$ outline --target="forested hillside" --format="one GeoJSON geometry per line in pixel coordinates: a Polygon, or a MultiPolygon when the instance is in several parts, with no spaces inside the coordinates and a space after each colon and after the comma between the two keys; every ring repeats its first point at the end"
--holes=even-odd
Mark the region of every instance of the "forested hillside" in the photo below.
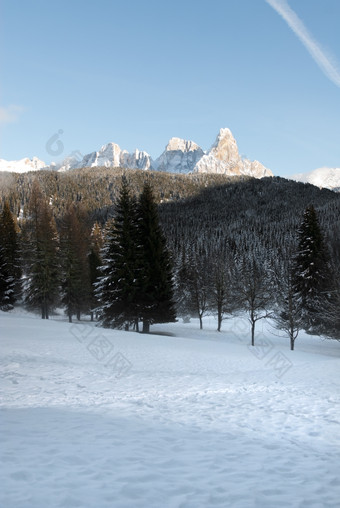
{"type": "Polygon", "coordinates": [[[202,188],[237,181],[239,177],[228,177],[224,175],[212,175],[202,174],[188,175],[172,174],[152,171],[132,170],[126,170],[119,168],[84,168],[67,172],[45,171],[30,172],[22,174],[0,172],[0,203],[7,199],[14,214],[18,215],[21,208],[25,212],[34,180],[38,182],[44,195],[48,198],[53,205],[54,214],[57,219],[62,215],[68,202],[81,203],[93,219],[105,223],[112,210],[112,206],[116,201],[121,183],[122,176],[125,175],[133,194],[138,195],[141,191],[145,181],[149,181],[152,186],[155,197],[158,202],[169,200],[183,199],[199,193],[202,188]]]}
{"type": "Polygon", "coordinates": [[[242,256],[253,252],[260,260],[272,262],[285,258],[292,248],[297,236],[297,231],[306,207],[313,204],[318,211],[320,222],[330,244],[335,249],[340,239],[340,195],[328,190],[321,190],[311,185],[301,184],[281,178],[252,179],[228,182],[224,184],[202,189],[199,193],[187,199],[160,205],[160,212],[162,223],[172,250],[178,254],[184,249],[209,257],[212,252],[227,250],[234,255],[242,256]]]}
{"type": "MultiPolygon", "coordinates": [[[[41,264],[51,262],[54,267],[46,266],[46,273],[56,273],[55,280],[49,281],[44,291],[44,304],[53,308],[58,302],[64,305],[70,317],[95,309],[97,304],[93,288],[99,275],[98,268],[102,262],[100,249],[107,239],[105,231],[115,217],[123,179],[128,187],[132,202],[138,199],[146,183],[151,187],[158,209],[159,219],[172,261],[177,314],[182,316],[199,315],[202,327],[204,314],[215,313],[218,317],[219,329],[225,315],[244,310],[248,311],[254,331],[256,321],[266,316],[276,306],[281,317],[282,310],[291,296],[291,276],[301,234],[301,225],[307,209],[316,216],[312,233],[323,238],[318,252],[308,261],[311,265],[323,258],[329,270],[320,275],[329,279],[329,285],[321,293],[329,295],[326,313],[328,322],[337,322],[337,299],[340,295],[339,269],[340,265],[340,195],[331,191],[280,178],[232,178],[221,175],[198,174],[185,175],[102,168],[93,170],[88,168],[63,173],[44,171],[21,174],[1,174],[0,201],[4,225],[10,221],[4,211],[8,203],[13,216],[17,216],[18,255],[24,275],[24,290],[26,301],[31,306],[35,305],[36,285],[41,283],[41,264]]],[[[315,323],[299,322],[300,303],[296,300],[294,327],[316,330],[315,323]]],[[[323,312],[324,303],[314,302],[313,306],[323,312]]],[[[4,281],[7,274],[4,260],[4,281]]],[[[42,312],[47,318],[49,310],[42,312]]]]}
{"type": "Polygon", "coordinates": [[[159,204],[171,202],[161,207],[162,221],[171,216],[180,218],[179,228],[185,227],[181,215],[190,216],[191,221],[199,220],[204,222],[206,228],[221,229],[216,225],[220,222],[223,230],[233,222],[236,230],[245,223],[249,232],[257,230],[257,224],[262,223],[262,228],[271,228],[270,224],[281,230],[280,224],[284,223],[288,229],[295,224],[298,217],[308,204],[313,203],[320,211],[320,219],[323,225],[329,228],[338,221],[336,216],[340,195],[331,191],[277,177],[272,178],[254,179],[246,177],[232,177],[216,174],[173,174],[149,171],[99,168],[84,168],[67,172],[43,171],[30,172],[22,174],[0,172],[0,206],[3,207],[4,201],[8,200],[13,214],[19,216],[20,210],[25,213],[34,180],[38,182],[43,193],[53,206],[53,212],[56,219],[62,216],[68,203],[81,203],[93,221],[104,223],[110,215],[121,185],[122,176],[125,175],[133,194],[138,196],[146,180],[152,185],[154,195],[159,204]]]}

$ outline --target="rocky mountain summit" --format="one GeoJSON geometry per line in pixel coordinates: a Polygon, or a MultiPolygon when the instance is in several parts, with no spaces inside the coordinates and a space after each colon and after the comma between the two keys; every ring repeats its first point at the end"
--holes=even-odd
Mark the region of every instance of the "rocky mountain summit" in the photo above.
{"type": "Polygon", "coordinates": [[[194,171],[202,173],[215,173],[231,175],[246,175],[261,178],[267,176],[273,176],[273,173],[259,162],[246,159],[242,159],[239,153],[236,141],[229,128],[220,129],[220,130],[215,142],[207,153],[199,160],[194,169],[194,171]]]}
{"type": "Polygon", "coordinates": [[[49,166],[35,158],[28,163],[22,164],[22,161],[3,162],[0,166],[0,170],[17,171],[20,165],[20,171],[26,171],[36,169],[52,169],[60,171],[66,171],[78,168],[89,167],[119,167],[129,169],[151,170],[174,173],[214,173],[230,175],[245,175],[260,178],[267,176],[273,176],[272,172],[257,161],[251,161],[240,156],[236,141],[228,127],[220,130],[212,147],[206,152],[194,142],[175,137],[171,138],[164,151],[157,159],[153,160],[147,152],[136,149],[133,153],[123,150],[115,143],[109,143],[102,146],[100,150],[88,154],[82,157],[68,156],[59,164],[53,163],[49,166]]]}
{"type": "MultiPolygon", "coordinates": [[[[73,168],[105,166],[106,167],[118,167],[147,170],[152,170],[176,173],[216,173],[230,175],[246,175],[261,178],[265,176],[273,176],[273,173],[259,162],[241,158],[236,142],[229,128],[221,129],[212,147],[206,152],[194,142],[175,137],[171,138],[162,154],[154,161],[147,152],[136,150],[132,154],[120,149],[117,144],[111,143],[103,146],[99,151],[86,155],[81,161],[76,163],[73,168]]],[[[61,166],[60,170],[65,169],[61,166]]]]}
{"type": "Polygon", "coordinates": [[[86,167],[120,167],[130,169],[150,169],[151,163],[151,157],[144,151],[140,151],[137,149],[132,153],[121,149],[117,143],[109,143],[102,146],[99,151],[93,152],[84,156],[82,160],[75,162],[69,167],[67,167],[63,164],[58,170],[64,170],[86,167]]]}
{"type": "Polygon", "coordinates": [[[204,152],[197,144],[192,141],[187,141],[180,138],[173,137],[170,140],[163,153],[152,164],[152,168],[156,170],[174,173],[190,173],[195,171],[196,163],[204,156],[204,152]]]}

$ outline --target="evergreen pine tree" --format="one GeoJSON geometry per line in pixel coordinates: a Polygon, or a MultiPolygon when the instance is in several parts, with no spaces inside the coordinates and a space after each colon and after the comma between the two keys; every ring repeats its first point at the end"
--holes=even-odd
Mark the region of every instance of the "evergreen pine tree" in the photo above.
{"type": "Polygon", "coordinates": [[[322,323],[320,331],[325,337],[333,339],[340,341],[340,274],[338,270],[334,269],[334,279],[331,292],[327,298],[323,300],[321,307],[321,315],[322,323]]]}
{"type": "Polygon", "coordinates": [[[95,292],[95,288],[98,281],[100,277],[100,267],[102,266],[102,262],[100,254],[103,244],[102,232],[100,227],[98,223],[95,223],[92,229],[90,243],[90,251],[88,255],[89,268],[90,272],[90,303],[91,321],[93,321],[94,314],[94,310],[98,307],[99,303],[95,292]]]}
{"type": "Polygon", "coordinates": [[[42,319],[48,319],[50,311],[57,303],[59,295],[59,275],[60,269],[58,255],[58,237],[55,223],[50,206],[44,198],[41,192],[39,184],[35,182],[32,189],[29,205],[29,209],[30,217],[26,226],[28,230],[26,233],[27,242],[25,246],[27,254],[26,263],[27,274],[26,295],[26,302],[29,307],[34,308],[40,308],[42,319]]]}
{"type": "Polygon", "coordinates": [[[12,309],[15,298],[14,297],[14,280],[10,273],[4,246],[1,242],[0,247],[0,310],[7,311],[12,309]]]}
{"type": "Polygon", "coordinates": [[[138,277],[138,316],[143,320],[143,332],[148,334],[150,324],[155,323],[174,322],[176,318],[175,308],[173,300],[173,279],[169,253],[167,249],[165,237],[160,226],[157,206],[154,199],[151,187],[148,183],[145,183],[139,200],[138,213],[138,245],[139,251],[138,256],[140,263],[140,271],[138,277]]]}
{"type": "Polygon", "coordinates": [[[177,261],[175,271],[175,298],[177,311],[177,315],[182,317],[185,322],[190,321],[190,317],[197,313],[197,309],[194,304],[192,292],[192,286],[193,278],[192,280],[193,271],[192,258],[188,255],[186,250],[183,248],[180,255],[177,256],[177,261]]]}
{"type": "Polygon", "coordinates": [[[327,292],[331,286],[331,276],[330,271],[329,258],[321,230],[316,212],[313,206],[309,206],[305,211],[302,223],[298,232],[298,250],[295,258],[294,275],[294,288],[301,304],[303,325],[307,331],[316,331],[321,322],[320,309],[325,298],[327,298],[327,292]]]}
{"type": "Polygon", "coordinates": [[[81,221],[78,216],[79,210],[76,210],[74,206],[69,205],[66,213],[63,218],[61,232],[62,283],[62,302],[65,306],[66,312],[69,318],[69,322],[72,322],[72,316],[76,315],[79,320],[81,312],[88,312],[90,305],[90,278],[87,237],[84,224],[84,216],[81,221]]]}
{"type": "Polygon", "coordinates": [[[6,201],[0,217],[0,308],[3,310],[10,310],[20,294],[20,285],[21,271],[19,259],[19,252],[16,227],[15,222],[10,210],[8,202],[6,201]]]}
{"type": "Polygon", "coordinates": [[[126,328],[138,318],[136,302],[138,259],[137,251],[138,247],[137,238],[136,208],[134,199],[131,197],[127,181],[123,177],[120,193],[115,208],[115,216],[109,225],[104,246],[101,254],[102,260],[101,275],[97,284],[95,294],[99,302],[99,319],[104,327],[126,328]]]}

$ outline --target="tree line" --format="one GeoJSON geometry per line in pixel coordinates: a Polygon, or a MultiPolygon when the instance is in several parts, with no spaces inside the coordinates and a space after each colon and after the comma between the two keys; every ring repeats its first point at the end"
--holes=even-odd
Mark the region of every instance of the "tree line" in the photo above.
{"type": "Polygon", "coordinates": [[[246,177],[230,177],[223,175],[198,174],[194,175],[174,174],[154,171],[128,170],[120,168],[110,168],[85,168],[62,172],[47,170],[34,171],[20,174],[14,173],[0,172],[0,208],[7,200],[13,213],[18,217],[27,214],[27,209],[33,187],[38,182],[42,193],[48,197],[53,205],[53,213],[57,219],[62,217],[66,211],[69,203],[81,204],[83,208],[87,210],[92,221],[96,221],[104,224],[114,212],[114,204],[118,197],[121,179],[124,177],[128,182],[132,194],[136,196],[140,194],[146,180],[152,187],[154,196],[157,203],[185,199],[198,193],[202,188],[250,178],[246,177]]]}
{"type": "Polygon", "coordinates": [[[128,328],[133,324],[138,330],[139,322],[143,322],[143,332],[149,332],[150,324],[157,322],[170,322],[175,320],[175,307],[173,299],[173,283],[170,257],[164,236],[159,224],[158,212],[150,184],[146,183],[138,200],[131,196],[127,182],[124,177],[115,207],[115,215],[107,222],[104,232],[96,222],[90,231],[88,217],[82,207],[69,203],[58,225],[54,218],[52,204],[43,196],[38,182],[34,183],[28,205],[28,215],[21,225],[19,247],[17,225],[6,201],[0,220],[1,247],[0,252],[0,310],[10,310],[20,297],[29,309],[40,309],[42,319],[49,319],[50,314],[57,305],[63,306],[71,323],[74,315],[78,320],[83,313],[96,314],[100,323],[106,327],[128,328]]]}
{"type": "Polygon", "coordinates": [[[185,319],[198,316],[202,328],[205,314],[215,313],[220,331],[224,319],[238,312],[247,312],[251,326],[252,345],[255,345],[255,329],[257,321],[269,316],[276,320],[277,326],[289,336],[292,350],[300,328],[339,339],[340,324],[338,314],[340,289],[339,278],[339,198],[336,194],[278,179],[234,181],[206,188],[186,199],[166,201],[157,206],[162,192],[155,198],[149,178],[138,193],[125,174],[120,174],[120,184],[115,190],[116,197],[107,222],[94,221],[93,212],[80,201],[64,203],[62,215],[56,207],[53,197],[45,195],[38,181],[33,181],[24,214],[17,221],[8,201],[4,202],[0,219],[0,306],[3,310],[10,309],[16,301],[23,301],[29,308],[38,309],[45,320],[57,305],[62,305],[70,321],[84,313],[96,313],[102,326],[138,329],[138,323],[142,320],[144,331],[148,331],[151,323],[173,321],[176,314],[185,319]],[[318,203],[318,212],[309,204],[298,214],[296,200],[300,206],[309,202],[311,197],[318,203]],[[291,192],[293,187],[295,192],[294,207],[291,192]]]}
{"type": "Polygon", "coordinates": [[[295,248],[288,250],[284,259],[278,259],[272,264],[269,259],[263,259],[254,251],[245,251],[242,255],[223,248],[211,251],[209,257],[190,249],[177,260],[176,278],[177,288],[177,299],[182,317],[195,315],[199,317],[201,329],[203,326],[203,317],[208,314],[215,314],[220,332],[223,320],[236,314],[247,313],[251,329],[251,344],[255,346],[255,328],[258,321],[265,318],[272,318],[278,329],[286,333],[290,340],[290,346],[293,351],[298,332],[303,329],[309,333],[326,336],[340,340],[340,321],[339,310],[340,296],[339,259],[335,260],[331,258],[328,247],[321,229],[315,208],[311,205],[307,207],[301,219],[301,225],[297,228],[295,248]]]}

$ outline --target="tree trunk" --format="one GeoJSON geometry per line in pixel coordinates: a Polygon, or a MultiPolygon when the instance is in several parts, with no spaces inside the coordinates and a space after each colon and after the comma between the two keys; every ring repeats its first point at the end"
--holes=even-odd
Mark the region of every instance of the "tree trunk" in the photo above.
{"type": "Polygon", "coordinates": [[[91,322],[95,321],[94,320],[94,313],[92,310],[90,313],[91,318],[91,322]]]}
{"type": "Polygon", "coordinates": [[[289,303],[290,321],[290,329],[289,333],[290,337],[290,348],[293,352],[294,348],[294,341],[295,343],[294,334],[294,322],[292,316],[293,311],[292,306],[292,298],[290,298],[289,303]]]}
{"type": "Polygon", "coordinates": [[[42,319],[47,319],[49,318],[48,311],[48,307],[46,303],[44,302],[41,307],[42,319]]]}
{"type": "Polygon", "coordinates": [[[203,323],[202,316],[203,315],[199,314],[200,328],[202,331],[203,327],[203,323]]]}
{"type": "Polygon", "coordinates": [[[77,311],[77,320],[80,321],[81,313],[79,309],[77,311]]]}
{"type": "Polygon", "coordinates": [[[255,344],[255,321],[252,321],[251,326],[251,330],[252,346],[256,345],[255,344]]]}
{"type": "Polygon", "coordinates": [[[70,312],[68,315],[69,323],[72,323],[72,315],[70,312]]]}
{"type": "Polygon", "coordinates": [[[142,333],[149,333],[150,329],[150,324],[149,320],[145,319],[143,319],[143,328],[142,333]]]}
{"type": "Polygon", "coordinates": [[[219,332],[221,331],[222,319],[222,314],[220,310],[218,310],[218,326],[217,331],[219,332]]]}

